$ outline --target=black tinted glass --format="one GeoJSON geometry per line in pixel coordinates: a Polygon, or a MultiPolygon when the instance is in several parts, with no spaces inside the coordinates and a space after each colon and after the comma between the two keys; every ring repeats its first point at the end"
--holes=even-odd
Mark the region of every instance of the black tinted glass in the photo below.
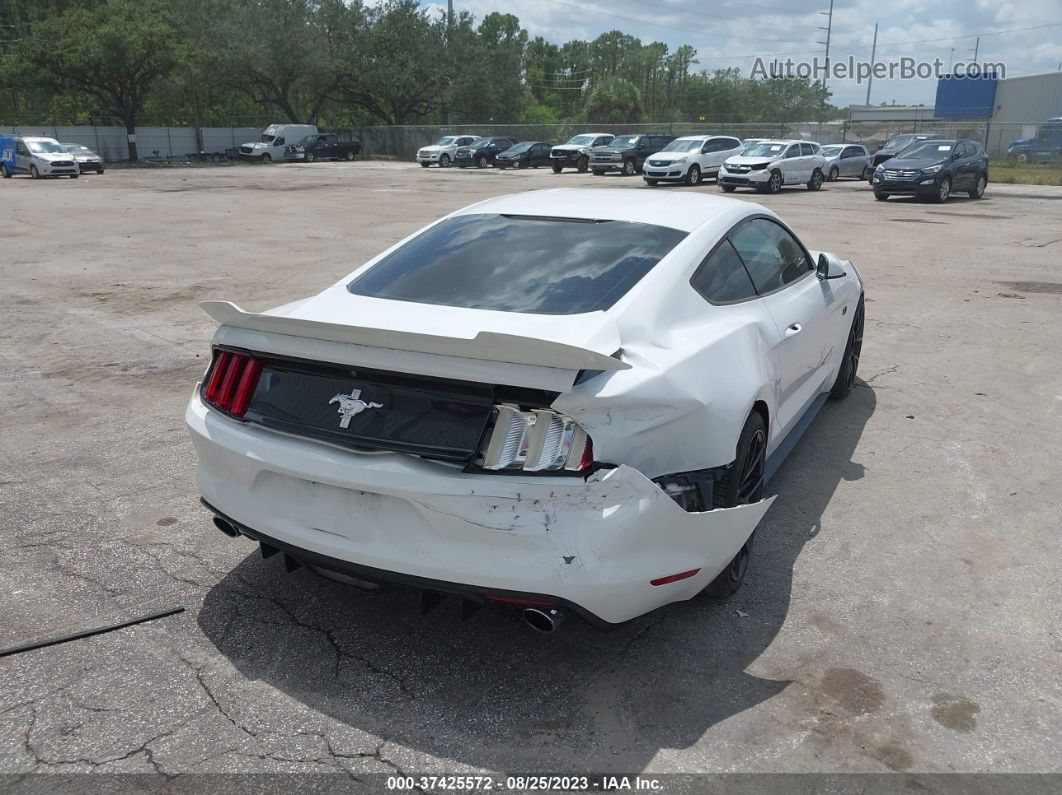
{"type": "Polygon", "coordinates": [[[615,221],[600,222],[520,216],[481,214],[452,217],[430,228],[376,264],[347,287],[352,293],[380,298],[459,307],[546,314],[571,314],[608,309],[684,238],[686,232],[653,225],[615,221]]]}
{"type": "Polygon", "coordinates": [[[741,260],[728,240],[724,242],[708,257],[695,274],[692,281],[693,287],[712,303],[722,303],[742,300],[755,296],[756,291],[752,281],[741,260]]]}
{"type": "Polygon", "coordinates": [[[757,290],[761,294],[772,291],[800,278],[810,270],[811,266],[808,256],[794,237],[778,224],[765,219],[753,219],[740,227],[728,237],[747,268],[757,290]]]}

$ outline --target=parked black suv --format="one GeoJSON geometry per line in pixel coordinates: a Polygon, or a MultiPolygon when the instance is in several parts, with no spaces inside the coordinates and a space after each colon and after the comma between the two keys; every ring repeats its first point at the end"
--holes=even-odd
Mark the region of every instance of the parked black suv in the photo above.
{"type": "Polygon", "coordinates": [[[494,163],[496,155],[508,149],[516,142],[514,138],[500,136],[481,139],[467,146],[460,147],[456,150],[453,165],[459,167],[470,167],[485,168],[494,163]]]}
{"type": "Polygon", "coordinates": [[[612,170],[618,170],[625,176],[631,176],[641,171],[644,161],[648,156],[661,150],[676,137],[655,132],[654,134],[630,134],[617,136],[608,146],[595,148],[590,155],[590,165],[593,174],[600,175],[612,170]]]}
{"type": "Polygon", "coordinates": [[[863,176],[870,183],[875,168],[882,163],[892,158],[912,144],[924,140],[942,139],[940,134],[912,133],[897,135],[888,140],[885,145],[871,155],[863,176]]]}
{"type": "Polygon", "coordinates": [[[953,140],[933,139],[913,144],[891,159],[877,167],[872,178],[875,199],[885,200],[894,195],[914,195],[940,202],[946,201],[954,192],[963,191],[976,200],[982,197],[988,182],[988,159],[981,144],[971,140],[953,140]]]}

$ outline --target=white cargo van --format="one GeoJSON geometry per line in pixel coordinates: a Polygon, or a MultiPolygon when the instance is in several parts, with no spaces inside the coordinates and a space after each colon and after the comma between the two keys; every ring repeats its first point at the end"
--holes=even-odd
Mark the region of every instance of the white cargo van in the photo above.
{"type": "Polygon", "coordinates": [[[242,159],[248,159],[263,162],[269,162],[273,160],[284,161],[284,149],[287,144],[301,142],[305,137],[319,134],[315,125],[297,124],[273,124],[266,128],[255,142],[246,143],[240,146],[239,155],[242,159]]]}
{"type": "Polygon", "coordinates": [[[37,136],[1,136],[0,141],[0,175],[6,179],[17,173],[27,174],[34,178],[57,176],[79,177],[80,172],[77,162],[74,157],[55,139],[37,136]]]}

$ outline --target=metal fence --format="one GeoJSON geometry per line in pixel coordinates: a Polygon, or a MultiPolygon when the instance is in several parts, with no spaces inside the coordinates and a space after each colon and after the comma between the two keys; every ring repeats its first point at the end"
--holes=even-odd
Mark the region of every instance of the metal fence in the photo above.
{"type": "MultiPolygon", "coordinates": [[[[574,135],[588,131],[612,133],[660,132],[673,135],[728,134],[743,138],[799,138],[825,143],[854,142],[876,147],[898,133],[927,132],[951,138],[968,138],[981,141],[992,158],[1004,157],[1011,140],[1034,136],[1038,121],[1021,124],[978,121],[831,122],[827,123],[735,123],[713,122],[640,124],[495,124],[446,126],[434,125],[374,126],[334,131],[344,140],[361,139],[365,153],[412,160],[418,148],[432,143],[446,134],[503,135],[522,140],[538,140],[554,143],[564,142],[574,135]]],[[[139,127],[135,134],[140,158],[181,159],[198,152],[219,153],[257,139],[262,129],[254,127],[174,127],[139,127]]],[[[59,126],[43,125],[0,126],[0,134],[37,135],[55,138],[61,142],[82,144],[99,153],[108,161],[126,160],[128,155],[126,132],[122,126],[59,126]]]]}

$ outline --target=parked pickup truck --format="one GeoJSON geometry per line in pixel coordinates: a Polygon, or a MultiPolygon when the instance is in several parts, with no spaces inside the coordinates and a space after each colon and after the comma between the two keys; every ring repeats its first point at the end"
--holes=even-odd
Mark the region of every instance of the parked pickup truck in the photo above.
{"type": "Polygon", "coordinates": [[[341,141],[335,133],[319,133],[309,135],[297,142],[286,146],[284,152],[285,160],[311,162],[328,159],[353,161],[362,151],[362,141],[341,141]]]}

